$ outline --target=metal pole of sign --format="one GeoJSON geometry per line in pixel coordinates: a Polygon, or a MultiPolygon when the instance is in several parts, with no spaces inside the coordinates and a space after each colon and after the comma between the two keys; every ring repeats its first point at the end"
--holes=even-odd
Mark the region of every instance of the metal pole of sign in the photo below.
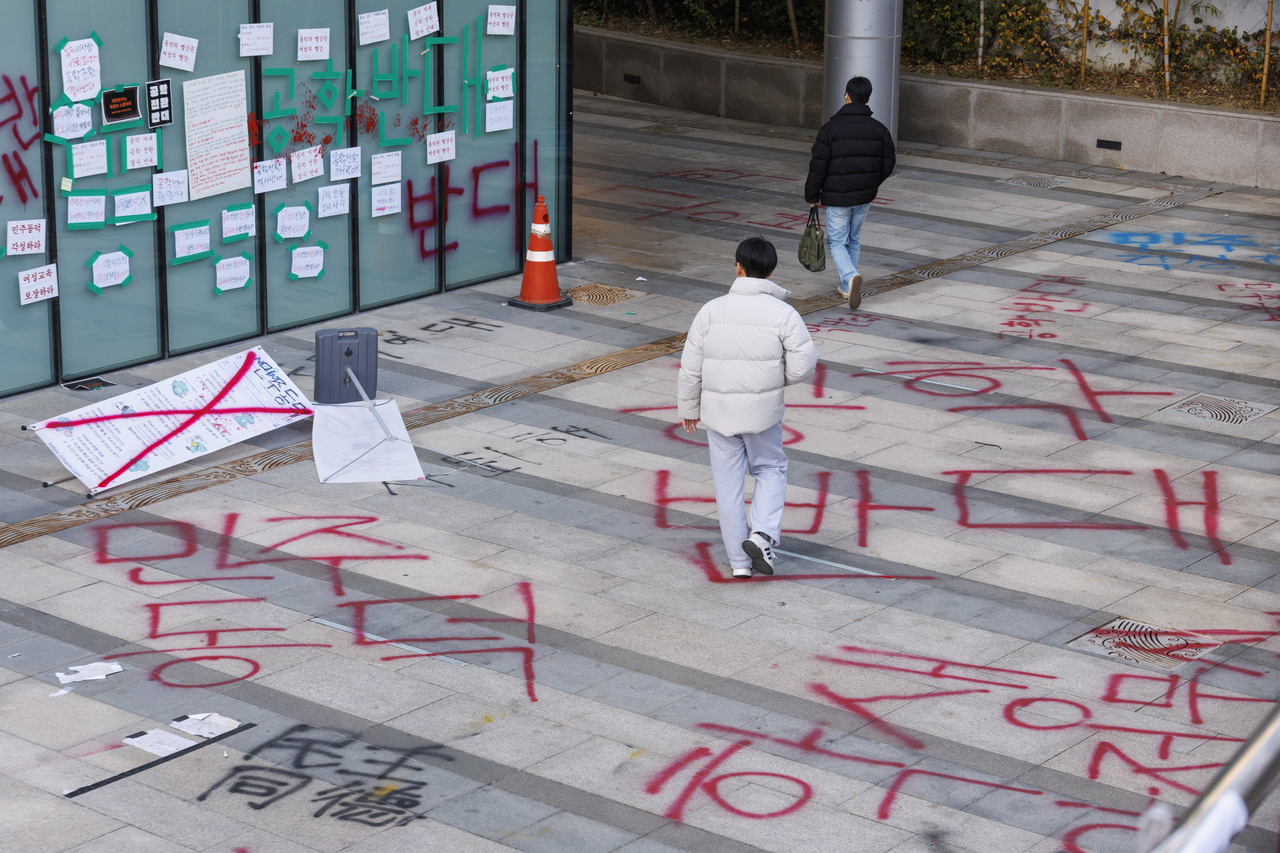
{"type": "Polygon", "coordinates": [[[1269,70],[1269,61],[1271,42],[1274,0],[1268,0],[1267,21],[1267,29],[1265,40],[1264,64],[1263,68],[1261,88],[1260,107],[1265,105],[1266,98],[1267,82],[1269,70]]]}
{"type": "Polygon", "coordinates": [[[1250,815],[1261,803],[1274,786],[1280,774],[1280,704],[1276,704],[1263,722],[1183,816],[1177,828],[1154,848],[1153,853],[1209,853],[1226,850],[1232,837],[1246,826],[1250,815]]]}

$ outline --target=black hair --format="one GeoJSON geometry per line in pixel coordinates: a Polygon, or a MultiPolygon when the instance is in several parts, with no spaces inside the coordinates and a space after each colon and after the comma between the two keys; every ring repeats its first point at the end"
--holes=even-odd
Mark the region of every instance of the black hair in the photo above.
{"type": "Polygon", "coordinates": [[[777,254],[774,246],[762,237],[757,236],[745,240],[739,244],[735,256],[735,261],[742,266],[746,277],[753,278],[767,278],[773,272],[777,265],[777,254]]]}
{"type": "Polygon", "coordinates": [[[849,80],[846,86],[846,92],[852,104],[867,104],[872,93],[872,83],[868,78],[860,76],[855,76],[849,80]]]}

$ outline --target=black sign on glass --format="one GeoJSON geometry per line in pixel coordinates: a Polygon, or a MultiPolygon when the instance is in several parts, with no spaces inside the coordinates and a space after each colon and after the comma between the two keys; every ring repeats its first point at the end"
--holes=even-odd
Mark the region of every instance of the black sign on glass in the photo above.
{"type": "Polygon", "coordinates": [[[148,116],[148,128],[154,128],[173,124],[171,90],[171,79],[162,79],[146,83],[147,110],[148,116]]]}
{"type": "Polygon", "coordinates": [[[122,86],[115,89],[104,89],[101,94],[102,124],[105,126],[135,120],[141,117],[139,98],[139,86],[122,86]]]}

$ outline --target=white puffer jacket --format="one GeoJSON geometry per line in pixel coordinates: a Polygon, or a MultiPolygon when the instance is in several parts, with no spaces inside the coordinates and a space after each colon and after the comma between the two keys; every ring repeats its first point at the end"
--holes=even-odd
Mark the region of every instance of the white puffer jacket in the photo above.
{"type": "Polygon", "coordinates": [[[791,306],[782,301],[790,292],[766,279],[738,277],[727,294],[704,305],[692,323],[682,355],[678,387],[678,411],[683,419],[701,419],[708,428],[724,435],[754,434],[767,430],[782,419],[784,408],[784,386],[804,381],[814,371],[818,354],[802,318],[791,306]]]}

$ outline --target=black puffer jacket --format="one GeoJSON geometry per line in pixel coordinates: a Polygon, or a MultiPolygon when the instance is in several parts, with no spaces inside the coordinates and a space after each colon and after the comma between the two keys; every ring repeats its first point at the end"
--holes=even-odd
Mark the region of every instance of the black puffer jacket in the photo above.
{"type": "Polygon", "coordinates": [[[882,123],[873,118],[870,108],[863,104],[845,104],[821,129],[812,148],[812,156],[805,188],[805,200],[811,204],[820,202],[829,207],[851,207],[870,203],[876,197],[878,188],[894,171],[896,159],[895,148],[890,132],[882,123]]]}

